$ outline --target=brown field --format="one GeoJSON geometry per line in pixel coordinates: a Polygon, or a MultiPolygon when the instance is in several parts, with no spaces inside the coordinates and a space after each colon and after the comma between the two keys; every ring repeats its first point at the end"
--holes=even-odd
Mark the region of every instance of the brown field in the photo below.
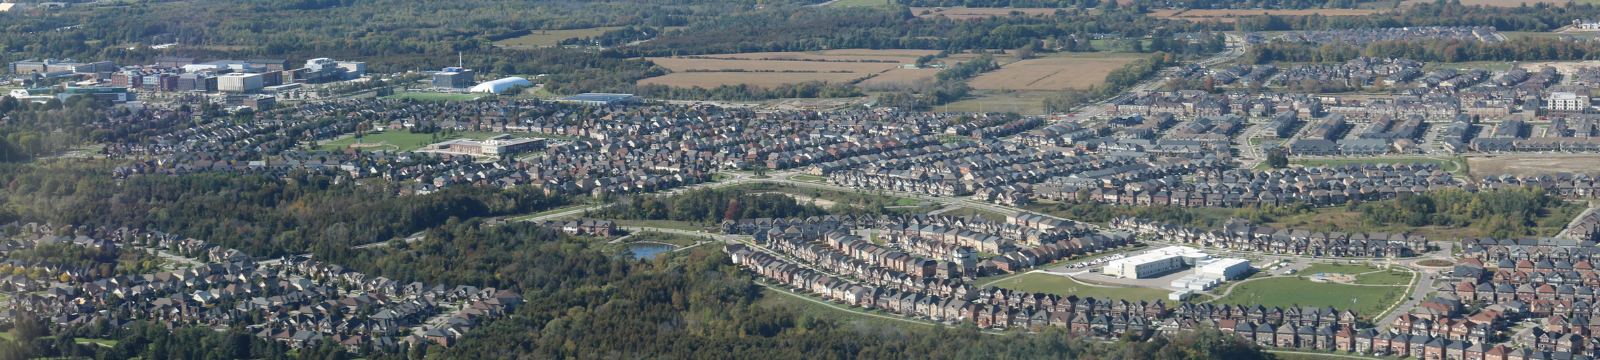
{"type": "MultiPolygon", "coordinates": [[[[1487,6],[1510,7],[1518,7],[1525,3],[1530,6],[1542,2],[1546,3],[1557,4],[1555,1],[1545,1],[1505,0],[1461,0],[1461,4],[1467,6],[1482,5],[1487,6]]],[[[1424,0],[1406,0],[1401,3],[1400,7],[1407,7],[1419,3],[1432,3],[1432,1],[1424,0]]],[[[1588,1],[1577,1],[1578,4],[1586,3],[1588,1]]],[[[1565,4],[1564,0],[1558,4],[1565,4]]]]}
{"type": "Polygon", "coordinates": [[[1318,14],[1328,16],[1355,16],[1366,15],[1381,12],[1380,10],[1348,9],[1307,9],[1305,10],[1155,10],[1148,14],[1153,17],[1172,19],[1182,19],[1194,21],[1213,19],[1223,22],[1234,22],[1237,18],[1264,14],[1281,15],[1307,15],[1318,14]]]}
{"type": "Polygon", "coordinates": [[[897,68],[879,74],[871,79],[865,80],[860,84],[867,85],[884,82],[896,81],[909,83],[921,79],[932,79],[940,69],[911,69],[897,68]]]}
{"type": "Polygon", "coordinates": [[[866,76],[866,73],[750,73],[730,72],[708,73],[684,73],[680,72],[639,80],[639,84],[659,84],[671,86],[686,87],[698,86],[708,88],[724,85],[748,84],[769,87],[790,83],[798,83],[815,80],[830,82],[846,82],[866,76]]]}
{"type": "Polygon", "coordinates": [[[1034,90],[1061,90],[1067,88],[1087,88],[1090,84],[1102,84],[1107,74],[1135,60],[1133,57],[1084,58],[1062,57],[1030,59],[1006,65],[997,70],[977,76],[968,82],[971,87],[977,89],[1034,90]]]}
{"type": "Polygon", "coordinates": [[[1029,15],[1053,14],[1058,9],[1054,8],[936,8],[914,7],[910,9],[912,13],[920,17],[929,18],[942,15],[952,19],[961,19],[984,18],[991,16],[1000,16],[1002,17],[1009,16],[1014,10],[1029,15]],[[930,12],[927,14],[923,14],[924,9],[930,12]]]}
{"type": "Polygon", "coordinates": [[[934,55],[939,52],[934,50],[896,49],[887,49],[883,50],[869,49],[838,49],[834,50],[826,50],[821,52],[822,55],[841,56],[884,56],[907,57],[918,57],[926,55],[934,55]]]}
{"type": "Polygon", "coordinates": [[[1559,172],[1578,172],[1591,173],[1596,169],[1600,169],[1600,156],[1499,156],[1495,157],[1473,157],[1466,159],[1470,169],[1470,175],[1475,179],[1480,179],[1484,176],[1507,174],[1551,174],[1559,172]]]}

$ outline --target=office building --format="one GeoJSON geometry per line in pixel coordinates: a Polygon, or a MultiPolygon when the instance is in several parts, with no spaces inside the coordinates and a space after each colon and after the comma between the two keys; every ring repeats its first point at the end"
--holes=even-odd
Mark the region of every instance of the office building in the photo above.
{"type": "Polygon", "coordinates": [[[231,73],[218,76],[218,90],[224,92],[244,93],[258,91],[264,87],[261,74],[237,73],[231,73]]]}

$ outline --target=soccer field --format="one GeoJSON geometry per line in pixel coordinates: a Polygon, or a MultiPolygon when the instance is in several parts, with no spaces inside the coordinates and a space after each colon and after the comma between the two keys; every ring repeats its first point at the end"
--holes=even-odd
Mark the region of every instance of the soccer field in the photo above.
{"type": "MultiPolygon", "coordinates": [[[[1262,305],[1268,307],[1287,307],[1300,306],[1333,307],[1339,310],[1351,309],[1363,316],[1375,316],[1406,296],[1408,288],[1404,286],[1364,286],[1314,282],[1298,278],[1272,278],[1246,282],[1233,289],[1229,295],[1214,302],[1220,304],[1262,305]]],[[[1224,290],[1213,290],[1214,294],[1224,290]]]]}

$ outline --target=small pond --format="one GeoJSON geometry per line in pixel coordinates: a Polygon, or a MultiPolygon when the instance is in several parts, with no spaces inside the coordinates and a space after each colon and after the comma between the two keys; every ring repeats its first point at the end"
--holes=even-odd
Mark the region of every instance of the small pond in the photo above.
{"type": "Polygon", "coordinates": [[[657,254],[670,251],[675,250],[677,246],[655,243],[644,243],[632,243],[627,245],[628,249],[633,253],[633,259],[651,259],[655,258],[657,254]]]}

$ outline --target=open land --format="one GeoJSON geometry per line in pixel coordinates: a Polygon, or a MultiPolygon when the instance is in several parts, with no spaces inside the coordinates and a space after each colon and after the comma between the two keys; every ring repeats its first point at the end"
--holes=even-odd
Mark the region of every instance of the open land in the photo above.
{"type": "Polygon", "coordinates": [[[1515,156],[1473,157],[1467,159],[1470,175],[1475,179],[1480,179],[1484,176],[1507,174],[1552,174],[1560,172],[1592,172],[1596,169],[1600,169],[1600,156],[1591,156],[1570,155],[1566,156],[1515,156]]]}
{"type": "Polygon", "coordinates": [[[928,18],[940,16],[944,16],[953,19],[961,19],[984,18],[992,16],[1009,16],[1014,13],[1019,13],[1029,15],[1043,15],[1052,14],[1059,9],[1055,8],[941,8],[913,7],[909,10],[920,17],[928,18]],[[924,14],[925,9],[928,13],[924,14]]]}
{"type": "Polygon", "coordinates": [[[1107,74],[1139,58],[1135,54],[1112,54],[1091,57],[1063,55],[1024,60],[1005,65],[997,70],[982,74],[969,81],[969,85],[976,89],[1039,90],[1060,90],[1068,88],[1083,89],[1103,83],[1107,74]]]}
{"type": "Polygon", "coordinates": [[[1380,10],[1350,9],[1305,9],[1303,10],[1157,10],[1150,12],[1148,16],[1170,19],[1183,19],[1193,21],[1215,20],[1221,22],[1234,22],[1238,18],[1265,14],[1278,15],[1306,15],[1341,16],[1361,16],[1380,12],[1380,10]]]}
{"type": "MultiPolygon", "coordinates": [[[[1332,231],[1369,233],[1368,232],[1402,233],[1442,239],[1476,237],[1484,236],[1479,228],[1474,226],[1458,227],[1433,225],[1423,226],[1410,226],[1402,224],[1379,226],[1366,225],[1360,218],[1361,213],[1357,211],[1348,211],[1341,207],[1323,207],[1303,214],[1279,217],[1270,222],[1260,225],[1276,228],[1291,228],[1325,232],[1332,231]]],[[[1568,203],[1560,207],[1549,209],[1534,220],[1536,224],[1559,224],[1552,227],[1538,226],[1531,229],[1541,236],[1554,236],[1571,219],[1584,209],[1584,204],[1568,203]]]]}
{"type": "Polygon", "coordinates": [[[1031,273],[1014,277],[994,284],[997,287],[1030,292],[1055,294],[1063,296],[1074,295],[1081,297],[1109,297],[1118,299],[1155,301],[1154,300],[1165,300],[1170,291],[1160,289],[1129,287],[1130,288],[1096,286],[1084,284],[1066,276],[1042,273],[1031,273]]]}
{"type": "Polygon", "coordinates": [[[1354,310],[1361,314],[1378,314],[1405,296],[1407,288],[1403,286],[1366,286],[1331,283],[1319,283],[1297,278],[1268,278],[1240,283],[1225,297],[1216,300],[1215,303],[1234,305],[1259,305],[1270,307],[1312,306],[1354,310]]]}
{"type": "MultiPolygon", "coordinates": [[[[538,47],[555,46],[564,40],[572,38],[592,37],[599,36],[606,32],[623,28],[624,27],[603,27],[583,29],[555,30],[537,30],[530,34],[522,36],[493,42],[493,45],[509,47],[538,47]]],[[[680,29],[684,27],[669,27],[666,29],[680,29]]]]}
{"type": "Polygon", "coordinates": [[[967,98],[933,108],[937,111],[966,112],[989,111],[994,112],[1013,112],[1024,115],[1033,115],[1044,114],[1042,103],[1043,99],[1049,96],[1054,91],[1010,91],[988,90],[975,90],[967,98]]]}
{"type": "Polygon", "coordinates": [[[933,79],[940,69],[920,69],[896,68],[879,74],[873,78],[862,81],[861,85],[867,85],[897,82],[909,84],[922,79],[933,79]]]}
{"type": "Polygon", "coordinates": [[[745,84],[771,87],[782,84],[811,81],[846,82],[895,69],[903,63],[910,63],[923,54],[902,52],[875,54],[869,50],[858,50],[850,55],[801,53],[797,52],[732,54],[693,58],[682,57],[650,58],[655,63],[676,72],[671,74],[640,80],[640,84],[657,84],[686,87],[696,86],[705,87],[745,84]]]}
{"type": "Polygon", "coordinates": [[[386,99],[410,99],[421,100],[444,101],[469,101],[488,95],[480,94],[457,94],[443,93],[421,92],[405,92],[383,97],[386,99]]]}

